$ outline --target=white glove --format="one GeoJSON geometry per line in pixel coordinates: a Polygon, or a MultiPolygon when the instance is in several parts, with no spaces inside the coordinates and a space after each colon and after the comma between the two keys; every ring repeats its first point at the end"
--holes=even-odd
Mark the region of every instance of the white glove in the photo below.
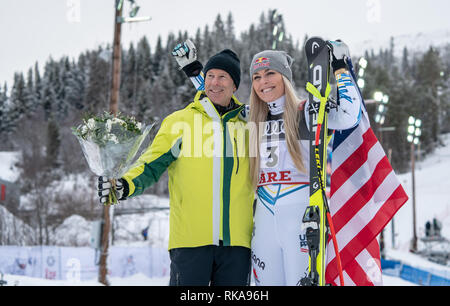
{"type": "MultiPolygon", "coordinates": [[[[110,193],[113,188],[111,182],[104,176],[99,176],[98,179],[98,195],[100,198],[100,203],[104,204],[108,201],[110,193]]],[[[116,179],[115,193],[118,200],[123,200],[126,198],[124,194],[124,184],[122,179],[118,179],[117,181],[116,179]]]]}
{"type": "Polygon", "coordinates": [[[335,40],[337,41],[329,41],[329,44],[331,47],[333,55],[337,60],[341,59],[345,59],[350,58],[350,54],[348,46],[343,42],[339,40],[335,40]]]}
{"type": "Polygon", "coordinates": [[[172,54],[175,58],[180,68],[181,69],[194,62],[197,60],[197,50],[193,42],[192,41],[188,39],[183,44],[179,44],[173,49],[172,54]]]}
{"type": "Polygon", "coordinates": [[[348,46],[343,42],[339,40],[335,40],[337,41],[328,41],[328,44],[331,48],[333,57],[332,64],[334,71],[335,71],[342,68],[347,68],[347,63],[350,58],[350,54],[348,46]]]}

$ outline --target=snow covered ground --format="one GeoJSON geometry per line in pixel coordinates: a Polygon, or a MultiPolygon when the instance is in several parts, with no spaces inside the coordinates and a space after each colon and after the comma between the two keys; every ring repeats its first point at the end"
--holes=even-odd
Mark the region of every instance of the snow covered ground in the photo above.
{"type": "MultiPolygon", "coordinates": [[[[416,231],[419,239],[418,246],[420,251],[426,246],[420,240],[420,238],[425,236],[425,223],[435,218],[442,223],[442,229],[441,233],[443,237],[450,239],[450,177],[447,172],[450,171],[450,134],[446,134],[442,138],[446,146],[437,149],[436,151],[425,159],[416,163],[415,177],[416,189],[416,231]]],[[[385,241],[388,258],[406,261],[412,265],[416,264],[423,268],[445,271],[450,275],[450,268],[430,262],[420,257],[414,255],[408,252],[413,234],[413,229],[412,178],[411,173],[407,173],[398,176],[401,182],[409,196],[409,200],[397,213],[394,218],[395,238],[395,244],[393,247],[392,238],[392,222],[387,225],[384,232],[385,241]]]]}
{"type": "Polygon", "coordinates": [[[15,168],[15,163],[19,162],[20,157],[20,153],[18,152],[0,152],[0,179],[8,181],[13,182],[17,180],[19,176],[19,171],[18,173],[16,166],[15,168]]]}
{"type": "MultiPolygon", "coordinates": [[[[4,278],[7,282],[6,286],[104,286],[96,280],[85,281],[61,280],[50,280],[23,276],[13,275],[4,275],[4,278]]],[[[164,286],[168,285],[169,281],[169,277],[159,278],[149,278],[142,274],[136,274],[126,278],[121,278],[115,277],[109,278],[110,284],[112,286],[164,286]]]]}
{"type": "MultiPolygon", "coordinates": [[[[6,286],[104,286],[96,280],[79,282],[64,280],[49,280],[13,275],[4,275],[4,278],[7,282],[6,286]]],[[[169,282],[169,277],[159,278],[149,278],[142,274],[137,274],[126,278],[109,278],[111,286],[167,286],[169,282]]],[[[383,275],[383,281],[385,286],[417,286],[414,284],[395,277],[383,275]]]]}

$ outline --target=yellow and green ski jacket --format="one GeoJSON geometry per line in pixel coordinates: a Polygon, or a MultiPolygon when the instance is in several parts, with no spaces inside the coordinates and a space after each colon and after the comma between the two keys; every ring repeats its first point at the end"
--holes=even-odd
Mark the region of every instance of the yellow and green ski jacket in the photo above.
{"type": "Polygon", "coordinates": [[[169,177],[170,219],[169,249],[185,247],[195,247],[209,245],[218,245],[221,240],[224,246],[241,246],[250,248],[251,237],[253,225],[253,205],[254,194],[249,173],[249,163],[248,132],[245,121],[238,116],[244,107],[233,95],[233,99],[239,107],[220,116],[213,104],[200,90],[192,103],[185,108],[175,112],[165,118],[153,142],[138,160],[136,165],[122,177],[128,182],[130,197],[139,195],[148,187],[157,181],[167,168],[169,177]]]}

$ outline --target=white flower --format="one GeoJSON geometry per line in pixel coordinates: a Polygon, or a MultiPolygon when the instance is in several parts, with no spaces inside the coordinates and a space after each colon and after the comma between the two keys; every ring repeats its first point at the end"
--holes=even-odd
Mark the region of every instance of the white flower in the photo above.
{"type": "Polygon", "coordinates": [[[94,129],[96,124],[95,125],[95,120],[92,118],[90,118],[87,122],[87,128],[91,130],[93,130],[94,129]]]}
{"type": "Polygon", "coordinates": [[[88,131],[88,129],[86,125],[82,125],[81,130],[81,134],[83,135],[87,133],[88,131]]]}
{"type": "Polygon", "coordinates": [[[120,143],[119,142],[117,136],[113,134],[109,134],[109,135],[108,139],[112,142],[116,144],[120,143]]]}
{"type": "Polygon", "coordinates": [[[109,118],[106,122],[106,128],[107,132],[111,132],[112,124],[112,122],[109,118]]]}
{"type": "Polygon", "coordinates": [[[141,132],[142,128],[142,123],[140,122],[139,121],[136,125],[136,126],[141,132]]]}
{"type": "Polygon", "coordinates": [[[116,117],[112,119],[112,123],[118,123],[122,125],[125,124],[125,120],[124,122],[123,120],[116,117]]]}

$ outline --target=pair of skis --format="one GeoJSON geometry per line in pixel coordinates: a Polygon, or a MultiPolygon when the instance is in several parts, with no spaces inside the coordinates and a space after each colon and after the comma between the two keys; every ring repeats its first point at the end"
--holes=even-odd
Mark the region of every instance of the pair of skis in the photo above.
{"type": "Polygon", "coordinates": [[[309,265],[308,274],[298,282],[300,286],[325,286],[326,248],[328,237],[328,230],[333,242],[339,271],[340,285],[344,285],[342,269],[336,237],[327,199],[326,192],[327,147],[329,140],[327,121],[330,108],[330,97],[331,87],[329,82],[331,62],[331,48],[327,42],[317,37],[312,37],[305,43],[305,50],[308,66],[308,82],[306,88],[309,93],[309,116],[310,138],[310,194],[309,203],[302,220],[302,227],[306,229],[306,237],[309,250],[309,265]]]}

